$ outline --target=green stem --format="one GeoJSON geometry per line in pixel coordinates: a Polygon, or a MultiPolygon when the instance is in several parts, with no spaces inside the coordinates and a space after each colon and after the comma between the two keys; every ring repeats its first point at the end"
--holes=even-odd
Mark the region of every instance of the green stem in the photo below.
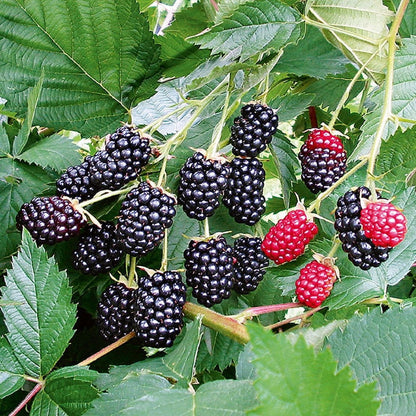
{"type": "Polygon", "coordinates": [[[189,302],[186,302],[183,309],[185,316],[191,319],[195,319],[198,315],[202,315],[202,323],[206,326],[217,331],[222,334],[236,341],[241,344],[245,344],[249,342],[249,336],[245,326],[240,323],[236,320],[230,317],[224,316],[209,309],[189,302]]]}
{"type": "Polygon", "coordinates": [[[132,287],[134,286],[136,271],[136,266],[137,258],[133,256],[130,258],[130,262],[129,267],[130,267],[129,271],[128,282],[128,287],[132,287]]]}
{"type": "Polygon", "coordinates": [[[95,203],[115,196],[127,193],[132,189],[138,185],[136,184],[126,188],[115,191],[111,191],[107,190],[99,192],[97,195],[92,198],[92,199],[81,202],[78,206],[82,208],[84,207],[95,203]]]}
{"type": "MultiPolygon", "coordinates": [[[[157,187],[161,187],[164,185],[166,177],[166,172],[167,162],[169,155],[166,155],[163,160],[162,165],[160,169],[159,177],[158,178],[157,187]]],[[[170,148],[168,151],[169,152],[170,148]]]]}
{"type": "Polygon", "coordinates": [[[368,158],[367,179],[366,183],[375,198],[376,193],[374,179],[374,171],[376,160],[380,150],[384,130],[391,114],[394,74],[394,64],[396,47],[396,43],[395,43],[398,30],[408,4],[410,0],[402,0],[398,8],[395,19],[392,24],[387,38],[388,46],[388,54],[387,71],[386,75],[383,108],[380,120],[368,158]]]}
{"type": "Polygon", "coordinates": [[[327,257],[331,258],[334,257],[334,256],[340,245],[340,241],[337,239],[335,243],[333,245],[330,251],[327,256],[327,257]]]}
{"type": "Polygon", "coordinates": [[[264,235],[263,230],[261,226],[260,221],[256,223],[254,227],[255,231],[255,235],[259,237],[263,240],[264,239],[264,235]]]}
{"type": "Polygon", "coordinates": [[[164,238],[163,243],[162,259],[160,269],[163,273],[164,272],[167,270],[168,264],[168,229],[167,231],[166,229],[164,238]]]}
{"type": "Polygon", "coordinates": [[[265,328],[270,329],[274,329],[280,327],[281,327],[296,320],[300,319],[303,321],[307,318],[315,313],[321,309],[321,305],[319,307],[309,310],[301,314],[284,320],[268,326],[265,328]]]}
{"type": "Polygon", "coordinates": [[[205,218],[204,221],[204,235],[205,237],[209,237],[210,235],[209,221],[208,218],[205,218]]]}

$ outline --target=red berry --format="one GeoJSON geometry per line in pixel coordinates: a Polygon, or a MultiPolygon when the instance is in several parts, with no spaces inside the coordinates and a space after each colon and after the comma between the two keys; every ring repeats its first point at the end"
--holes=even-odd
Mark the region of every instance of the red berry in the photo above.
{"type": "Polygon", "coordinates": [[[318,228],[313,221],[309,221],[304,210],[297,209],[290,212],[282,219],[278,221],[276,225],[271,228],[263,240],[261,248],[268,258],[272,260],[277,264],[285,263],[293,260],[303,254],[306,246],[314,237],[318,233],[318,228]]]}
{"type": "Polygon", "coordinates": [[[333,268],[314,260],[310,263],[300,270],[300,275],[296,282],[296,294],[300,303],[313,308],[320,306],[323,301],[329,296],[336,278],[336,272],[333,268]]]}
{"type": "Polygon", "coordinates": [[[393,204],[380,201],[369,203],[366,208],[362,209],[360,220],[366,237],[372,241],[374,245],[382,247],[393,247],[399,244],[404,238],[407,231],[407,223],[406,218],[402,212],[396,208],[393,204]]]}
{"type": "Polygon", "coordinates": [[[340,153],[344,151],[344,147],[342,142],[340,138],[336,136],[331,134],[329,131],[325,130],[318,129],[314,129],[309,135],[307,140],[305,141],[304,146],[309,150],[314,150],[318,148],[325,148],[336,151],[336,152],[340,153]]]}

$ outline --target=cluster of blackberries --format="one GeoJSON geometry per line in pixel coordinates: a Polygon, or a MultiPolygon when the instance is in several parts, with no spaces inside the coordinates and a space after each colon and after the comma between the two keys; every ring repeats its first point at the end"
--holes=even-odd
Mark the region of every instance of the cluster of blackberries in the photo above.
{"type": "Polygon", "coordinates": [[[366,237],[365,232],[362,227],[360,218],[362,209],[361,198],[369,198],[371,194],[370,190],[365,187],[359,187],[354,191],[350,190],[338,199],[335,215],[336,220],[334,226],[339,233],[339,239],[341,240],[343,250],[348,253],[348,257],[353,264],[364,270],[379,266],[388,259],[391,248],[387,247],[376,246],[370,239],[366,237]]]}
{"type": "Polygon", "coordinates": [[[115,341],[133,331],[145,347],[163,348],[172,346],[174,340],[183,327],[183,309],[186,299],[186,289],[179,272],[167,271],[165,272],[156,272],[152,276],[142,277],[139,281],[138,289],[129,288],[123,283],[114,283],[103,292],[98,306],[97,321],[100,334],[108,341],[115,341]]]}
{"type": "Polygon", "coordinates": [[[234,242],[234,249],[228,244],[223,236],[210,238],[206,241],[198,241],[192,240],[184,253],[186,273],[186,282],[192,289],[192,294],[200,304],[210,307],[230,297],[232,289],[241,294],[245,294],[256,289],[263,277],[269,261],[261,250],[261,239],[252,237],[241,237],[234,242]]]}

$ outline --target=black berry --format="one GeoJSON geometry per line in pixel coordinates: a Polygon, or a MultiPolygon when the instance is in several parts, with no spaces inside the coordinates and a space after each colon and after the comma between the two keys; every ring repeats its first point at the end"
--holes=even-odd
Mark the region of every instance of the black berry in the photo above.
{"type": "Polygon", "coordinates": [[[261,249],[262,240],[260,238],[252,237],[241,237],[234,241],[234,254],[235,262],[234,267],[235,271],[234,280],[234,290],[240,294],[246,294],[255,290],[260,282],[263,278],[265,273],[265,268],[268,266],[269,262],[266,256],[261,249]]]}
{"type": "Polygon", "coordinates": [[[118,247],[116,237],[116,233],[114,224],[107,222],[103,222],[100,228],[95,225],[89,225],[84,231],[74,252],[73,261],[74,267],[83,273],[95,275],[109,271],[118,264],[122,256],[122,252],[118,247]]]}
{"type": "Polygon", "coordinates": [[[230,215],[239,223],[243,223],[249,225],[255,225],[260,219],[265,210],[265,199],[263,195],[263,190],[265,178],[265,172],[261,163],[257,158],[249,159],[235,158],[230,165],[230,175],[228,181],[228,185],[224,193],[223,203],[229,210],[230,215]]]}
{"type": "Polygon", "coordinates": [[[232,152],[236,155],[242,156],[255,157],[260,153],[265,150],[266,146],[271,142],[272,138],[276,131],[278,124],[278,116],[274,113],[273,109],[265,105],[258,103],[246,104],[241,110],[241,115],[235,119],[231,129],[231,135],[230,142],[233,147],[232,152]]]}
{"type": "Polygon", "coordinates": [[[134,316],[133,325],[137,336],[144,346],[158,348],[171,347],[176,336],[180,333],[183,326],[183,308],[186,298],[186,288],[179,273],[171,271],[157,272],[150,277],[142,277],[139,282],[139,287],[134,305],[134,316]]]}
{"type": "Polygon", "coordinates": [[[143,256],[153,249],[158,246],[164,237],[166,229],[172,225],[176,211],[174,207],[175,203],[174,198],[163,192],[160,188],[153,187],[144,181],[128,193],[122,204],[119,216],[116,235],[119,245],[124,252],[137,257],[143,256]]]}
{"type": "Polygon", "coordinates": [[[74,208],[70,200],[61,198],[56,196],[51,197],[37,197],[33,199],[28,203],[23,204],[16,217],[17,227],[21,231],[23,227],[27,228],[34,240],[39,244],[54,244],[71,238],[79,233],[81,228],[87,224],[81,213],[74,208]]]}
{"type": "Polygon", "coordinates": [[[127,288],[123,283],[114,283],[107,288],[103,293],[100,301],[98,305],[97,319],[97,323],[100,334],[108,341],[115,341],[131,332],[133,329],[134,302],[136,290],[131,288],[127,288]]]}
{"type": "Polygon", "coordinates": [[[200,304],[209,307],[219,303],[224,299],[229,298],[233,284],[234,271],[233,262],[233,250],[227,243],[223,236],[217,238],[213,238],[207,241],[201,241],[199,242],[192,240],[184,253],[186,273],[186,283],[193,288],[192,294],[200,304]]]}
{"type": "Polygon", "coordinates": [[[228,165],[218,161],[207,159],[201,152],[197,152],[187,160],[185,164],[180,171],[180,183],[178,191],[178,203],[182,205],[185,213],[191,218],[202,220],[213,215],[216,209],[219,205],[219,199],[227,184],[227,179],[229,172],[228,165]]]}

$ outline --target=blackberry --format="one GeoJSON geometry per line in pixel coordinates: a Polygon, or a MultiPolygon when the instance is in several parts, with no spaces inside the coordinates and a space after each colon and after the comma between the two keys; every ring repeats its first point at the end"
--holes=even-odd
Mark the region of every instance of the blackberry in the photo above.
{"type": "Polygon", "coordinates": [[[255,225],[260,219],[265,210],[265,199],[263,196],[263,190],[265,178],[265,172],[261,163],[257,158],[249,159],[235,158],[230,165],[230,175],[228,181],[228,185],[224,193],[223,203],[229,210],[230,215],[239,223],[243,223],[249,225],[255,225]]]}
{"type": "Polygon", "coordinates": [[[136,299],[134,303],[134,311],[133,326],[137,336],[144,346],[158,348],[171,347],[176,336],[180,333],[183,326],[183,308],[186,298],[186,288],[179,273],[171,271],[157,272],[150,277],[141,277],[136,299]]]}
{"type": "Polygon", "coordinates": [[[346,168],[346,153],[343,145],[340,139],[326,130],[314,129],[306,141],[302,146],[299,155],[299,159],[301,163],[302,171],[301,177],[308,189],[314,193],[318,193],[327,189],[334,183],[344,175],[346,168]]]}
{"type": "Polygon", "coordinates": [[[232,248],[228,245],[223,236],[205,241],[199,242],[192,240],[184,253],[186,273],[186,283],[193,288],[192,294],[200,304],[210,307],[230,297],[234,277],[233,256],[232,248]]]}
{"type": "Polygon", "coordinates": [[[166,229],[172,225],[176,211],[174,207],[175,203],[174,198],[168,195],[158,188],[152,186],[145,182],[142,182],[128,193],[122,204],[118,221],[116,234],[119,245],[123,251],[133,256],[139,257],[143,256],[153,249],[158,246],[164,237],[166,229]]]}
{"type": "Polygon", "coordinates": [[[98,305],[97,318],[97,323],[100,334],[108,341],[115,341],[131,332],[133,328],[134,302],[136,294],[136,289],[126,287],[123,283],[114,283],[105,290],[102,295],[98,305]]]}
{"type": "Polygon", "coordinates": [[[370,239],[367,238],[361,224],[360,217],[362,208],[360,198],[369,198],[371,194],[370,190],[365,187],[361,187],[353,191],[348,191],[338,199],[334,227],[339,233],[339,239],[341,240],[343,250],[348,253],[348,257],[353,264],[364,270],[380,266],[382,262],[387,261],[391,248],[375,246],[370,239]]]}
{"type": "Polygon", "coordinates": [[[278,124],[278,116],[274,113],[273,109],[265,105],[258,103],[250,103],[241,108],[241,116],[235,118],[234,123],[231,128],[231,135],[230,142],[233,147],[232,150],[233,154],[241,156],[255,157],[260,153],[265,150],[267,145],[271,142],[272,138],[276,131],[278,124]]]}
{"type": "Polygon", "coordinates": [[[67,169],[56,182],[57,195],[62,196],[66,196],[70,198],[77,199],[81,202],[92,198],[99,189],[91,183],[90,174],[91,176],[91,162],[92,156],[87,156],[81,165],[72,166],[67,169]]]}
{"type": "Polygon", "coordinates": [[[234,256],[236,260],[234,267],[235,271],[234,282],[234,290],[240,294],[246,294],[255,290],[262,279],[263,279],[265,272],[264,268],[268,266],[269,262],[266,256],[261,249],[262,240],[260,238],[252,237],[241,237],[234,241],[234,256]]]}
{"type": "Polygon", "coordinates": [[[95,225],[89,225],[85,230],[84,234],[82,235],[74,252],[73,261],[74,268],[80,270],[82,273],[95,275],[109,271],[118,264],[122,256],[122,252],[117,246],[115,227],[111,222],[103,222],[100,228],[95,225]]]}
{"type": "Polygon", "coordinates": [[[228,164],[224,164],[219,161],[207,159],[202,153],[198,152],[189,157],[180,171],[180,182],[178,192],[178,203],[182,205],[185,213],[190,217],[201,221],[208,217],[212,216],[219,205],[219,198],[227,185],[227,179],[229,172],[228,164]]]}
{"type": "Polygon", "coordinates": [[[127,183],[137,178],[142,169],[148,162],[150,157],[151,151],[148,138],[141,137],[134,127],[125,125],[112,134],[106,144],[105,149],[97,152],[91,160],[91,183],[96,187],[103,189],[117,190],[127,183]]]}
{"type": "Polygon", "coordinates": [[[16,225],[18,230],[22,230],[23,226],[27,229],[35,241],[39,244],[54,244],[63,241],[68,240],[79,233],[81,228],[85,226],[87,223],[82,214],[74,208],[70,200],[61,198],[56,195],[51,197],[37,197],[33,199],[28,203],[23,204],[16,217],[16,225]]]}

